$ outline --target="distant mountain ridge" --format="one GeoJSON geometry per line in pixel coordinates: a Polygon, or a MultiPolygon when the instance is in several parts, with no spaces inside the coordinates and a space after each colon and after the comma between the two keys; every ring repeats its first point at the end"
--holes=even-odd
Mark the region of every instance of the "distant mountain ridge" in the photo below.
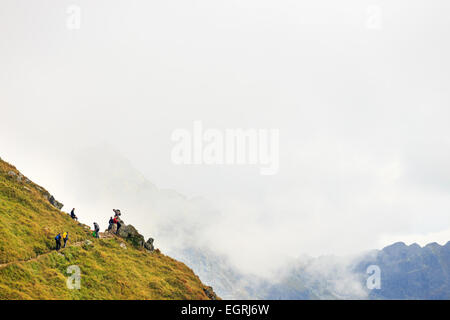
{"type": "Polygon", "coordinates": [[[360,255],[352,260],[342,264],[333,257],[326,257],[312,258],[309,262],[301,263],[296,267],[292,267],[290,271],[284,276],[283,280],[275,284],[267,284],[263,285],[264,299],[401,299],[450,300],[450,242],[442,246],[436,243],[431,243],[423,247],[416,244],[408,246],[402,242],[398,242],[379,250],[374,250],[368,253],[360,255]],[[380,271],[380,288],[369,289],[366,284],[370,275],[367,272],[369,266],[377,266],[380,271]],[[325,268],[318,267],[321,259],[329,265],[325,268]],[[315,270],[322,270],[316,274],[315,270]]]}
{"type": "Polygon", "coordinates": [[[442,246],[435,242],[426,245],[422,247],[415,243],[408,246],[402,242],[398,242],[365,256],[360,263],[355,266],[354,270],[358,273],[363,273],[369,265],[377,265],[381,271],[381,289],[370,290],[369,295],[369,299],[437,299],[450,300],[450,241],[442,246]]]}
{"type": "Polygon", "coordinates": [[[408,246],[401,242],[395,243],[380,250],[373,250],[350,259],[328,256],[313,258],[304,257],[289,265],[284,270],[279,272],[279,279],[265,279],[240,273],[237,269],[231,267],[223,257],[217,257],[211,252],[205,251],[187,250],[178,256],[182,261],[192,265],[201,278],[207,279],[220,295],[227,298],[242,299],[280,299],[297,300],[320,299],[383,299],[387,300],[392,299],[400,300],[411,299],[440,300],[450,300],[450,241],[442,246],[436,243],[431,243],[423,247],[415,244],[408,246]],[[366,284],[370,275],[367,271],[369,266],[378,266],[380,271],[380,289],[369,289],[366,284]],[[210,271],[219,276],[214,278],[210,271]]]}

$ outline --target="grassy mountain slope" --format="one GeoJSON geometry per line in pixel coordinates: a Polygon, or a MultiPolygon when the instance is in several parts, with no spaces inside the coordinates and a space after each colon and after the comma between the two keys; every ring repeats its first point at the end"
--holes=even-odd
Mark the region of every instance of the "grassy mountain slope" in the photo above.
{"type": "Polygon", "coordinates": [[[74,221],[65,213],[56,208],[59,204],[55,202],[47,191],[29,180],[18,172],[15,168],[0,159],[0,299],[208,299],[206,288],[188,266],[158,252],[150,252],[134,247],[123,239],[115,237],[107,239],[93,239],[87,227],[74,221]],[[66,284],[67,278],[71,275],[67,271],[68,266],[77,265],[81,271],[81,288],[69,290],[66,284]],[[70,233],[69,247],[59,252],[53,251],[55,244],[54,237],[57,233],[66,231],[70,233]]]}

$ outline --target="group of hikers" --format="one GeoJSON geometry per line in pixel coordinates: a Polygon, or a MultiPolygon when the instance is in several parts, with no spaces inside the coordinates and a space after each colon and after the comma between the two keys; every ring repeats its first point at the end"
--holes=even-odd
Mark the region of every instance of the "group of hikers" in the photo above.
{"type": "Polygon", "coordinates": [[[66,244],[69,239],[69,234],[68,232],[64,232],[62,236],[61,236],[60,232],[55,238],[56,244],[56,251],[58,251],[61,247],[61,240],[65,241],[64,242],[63,248],[67,247],[66,246],[66,244]]]}
{"type": "Polygon", "coordinates": [[[113,209],[114,213],[114,218],[110,217],[109,222],[108,231],[112,231],[110,230],[112,229],[114,224],[118,225],[117,226],[116,233],[117,233],[121,226],[120,220],[121,212],[119,209],[113,209]]]}
{"type": "MultiPolygon", "coordinates": [[[[114,224],[118,225],[117,226],[115,233],[117,234],[119,230],[122,225],[120,222],[121,211],[118,209],[113,209],[114,214],[114,218],[110,217],[109,221],[108,232],[110,232],[113,228],[114,224]]],[[[61,248],[61,240],[65,241],[64,242],[63,248],[65,248],[68,240],[69,240],[69,236],[68,232],[64,232],[62,235],[58,233],[55,238],[56,244],[56,251],[60,250],[61,248]]],[[[94,222],[94,230],[93,235],[95,238],[99,238],[100,227],[99,226],[97,222],[94,222]]],[[[76,215],[75,214],[75,209],[74,207],[71,211],[70,216],[72,219],[78,221],[78,219],[76,215]]]]}

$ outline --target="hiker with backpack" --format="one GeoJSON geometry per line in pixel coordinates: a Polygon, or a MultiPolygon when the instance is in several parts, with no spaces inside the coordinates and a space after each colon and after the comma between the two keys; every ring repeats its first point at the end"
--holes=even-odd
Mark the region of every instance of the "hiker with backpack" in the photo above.
{"type": "Polygon", "coordinates": [[[68,232],[64,232],[62,238],[63,236],[64,245],[63,243],[63,248],[67,247],[66,246],[66,244],[69,238],[69,234],[68,232]]]}
{"type": "Polygon", "coordinates": [[[114,214],[115,213],[113,221],[113,223],[117,225],[116,234],[117,234],[121,226],[121,222],[120,224],[121,219],[119,218],[121,215],[121,211],[118,209],[113,209],[114,214]]]}
{"type": "Polygon", "coordinates": [[[112,227],[113,229],[114,221],[112,217],[110,217],[109,221],[109,225],[107,230],[110,231],[111,231],[112,227]]]}
{"type": "Polygon", "coordinates": [[[99,225],[95,222],[94,221],[95,236],[97,238],[99,238],[99,233],[100,229],[99,225]]]}
{"type": "Polygon", "coordinates": [[[74,220],[78,220],[78,219],[74,212],[75,210],[75,208],[73,208],[70,214],[71,218],[74,220]]]}
{"type": "Polygon", "coordinates": [[[118,209],[113,209],[114,214],[115,212],[115,217],[117,217],[121,216],[121,211],[118,209]]]}
{"type": "Polygon", "coordinates": [[[56,244],[56,251],[60,251],[59,250],[61,247],[61,235],[59,232],[55,238],[56,244]]]}
{"type": "Polygon", "coordinates": [[[121,226],[121,222],[120,224],[118,216],[115,216],[113,220],[113,223],[117,225],[116,234],[117,234],[121,226]]]}

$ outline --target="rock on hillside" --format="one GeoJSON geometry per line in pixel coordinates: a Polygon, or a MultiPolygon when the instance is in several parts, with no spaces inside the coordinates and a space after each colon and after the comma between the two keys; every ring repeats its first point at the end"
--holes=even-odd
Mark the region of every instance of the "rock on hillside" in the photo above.
{"type": "MultiPolygon", "coordinates": [[[[53,195],[52,195],[46,190],[41,187],[36,185],[30,180],[17,170],[15,167],[11,166],[10,169],[7,174],[11,178],[16,180],[18,183],[25,184],[29,185],[30,184],[34,186],[49,202],[51,204],[56,208],[60,210],[62,209],[64,205],[55,199],[53,195]]],[[[30,190],[28,187],[24,187],[27,188],[30,190]]],[[[2,161],[1,158],[0,161],[2,161]]]]}
{"type": "Polygon", "coordinates": [[[115,223],[110,231],[106,230],[107,233],[115,234],[120,237],[130,242],[134,247],[139,248],[143,248],[146,250],[151,252],[154,251],[154,244],[153,246],[154,238],[149,238],[146,242],[143,235],[141,235],[133,225],[126,225],[124,221],[119,218],[119,223],[120,221],[121,227],[117,233],[117,226],[115,223]]]}
{"type": "Polygon", "coordinates": [[[143,236],[138,232],[134,226],[130,225],[122,225],[118,232],[118,236],[119,236],[127,240],[132,243],[135,247],[143,247],[145,242],[144,236],[143,236]]]}

